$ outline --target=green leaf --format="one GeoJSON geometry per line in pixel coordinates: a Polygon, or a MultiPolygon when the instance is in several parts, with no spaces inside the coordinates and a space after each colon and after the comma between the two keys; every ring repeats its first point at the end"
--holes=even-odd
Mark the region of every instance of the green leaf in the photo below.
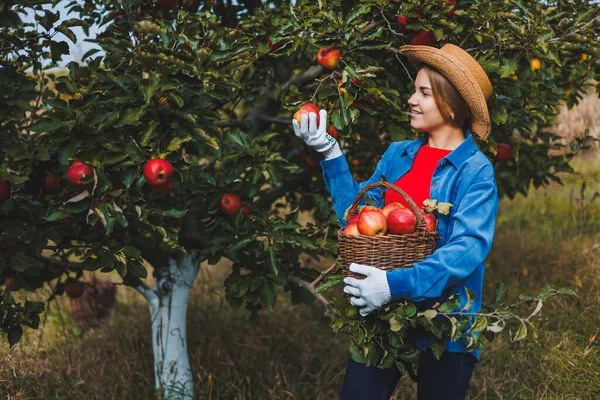
{"type": "Polygon", "coordinates": [[[498,305],[500,304],[506,299],[508,291],[507,287],[501,282],[499,282],[496,286],[496,287],[493,305],[498,305]]]}
{"type": "Polygon", "coordinates": [[[203,129],[197,128],[193,130],[194,135],[197,137],[209,146],[216,150],[219,150],[219,145],[217,141],[212,137],[206,133],[203,129]]]}
{"type": "Polygon", "coordinates": [[[270,267],[276,276],[279,274],[279,269],[277,265],[276,255],[274,247],[269,247],[267,250],[267,260],[270,267]]]}
{"type": "Polygon", "coordinates": [[[501,78],[506,78],[514,74],[517,70],[520,57],[518,56],[513,59],[506,62],[500,67],[500,70],[501,78]]]}
{"type": "Polygon", "coordinates": [[[512,340],[512,342],[516,342],[521,340],[525,338],[527,335],[527,327],[526,323],[522,323],[517,332],[512,340]]]}
{"type": "Polygon", "coordinates": [[[19,325],[10,329],[7,334],[10,347],[14,346],[21,338],[23,333],[22,327],[19,325]]]}
{"type": "Polygon", "coordinates": [[[267,285],[262,285],[260,291],[262,299],[264,300],[267,307],[270,311],[273,311],[276,301],[276,297],[277,299],[276,293],[271,286],[267,285]]]}
{"type": "Polygon", "coordinates": [[[473,302],[476,298],[476,295],[474,291],[470,289],[466,288],[465,288],[467,296],[467,302],[463,308],[464,311],[469,311],[473,302]]]}
{"type": "Polygon", "coordinates": [[[389,321],[391,331],[396,332],[400,331],[402,327],[402,326],[393,316],[389,321]]]}
{"type": "Polygon", "coordinates": [[[52,132],[56,130],[62,126],[62,121],[57,119],[44,118],[29,127],[29,130],[40,133],[43,132],[52,132]]]}
{"type": "Polygon", "coordinates": [[[118,119],[113,126],[116,128],[129,125],[137,125],[141,123],[141,119],[143,115],[147,112],[145,107],[141,107],[139,108],[132,108],[121,112],[118,119]]]}
{"type": "Polygon", "coordinates": [[[437,309],[437,312],[444,313],[448,313],[460,307],[460,297],[455,295],[453,295],[437,309]]]}
{"type": "Polygon", "coordinates": [[[438,312],[436,310],[430,309],[423,312],[418,313],[418,316],[424,316],[427,320],[431,320],[437,316],[438,314],[438,312]]]}
{"type": "Polygon", "coordinates": [[[445,343],[443,339],[436,339],[438,338],[431,340],[430,344],[434,357],[438,360],[440,359],[445,350],[445,343]]]}
{"type": "Polygon", "coordinates": [[[571,295],[578,296],[576,292],[569,288],[565,287],[557,289],[557,293],[564,295],[571,295]]]}
{"type": "Polygon", "coordinates": [[[66,42],[62,41],[59,42],[51,41],[50,47],[52,60],[55,63],[59,61],[61,59],[62,55],[69,54],[70,54],[68,45],[66,42]]]}
{"type": "Polygon", "coordinates": [[[479,316],[475,322],[471,327],[469,331],[470,332],[480,332],[486,329],[488,321],[487,317],[485,316],[479,316]]]}

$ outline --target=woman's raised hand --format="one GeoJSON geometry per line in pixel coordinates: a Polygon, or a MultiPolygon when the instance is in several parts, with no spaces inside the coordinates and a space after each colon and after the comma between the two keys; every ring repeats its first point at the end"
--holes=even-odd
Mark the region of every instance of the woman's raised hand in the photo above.
{"type": "Polygon", "coordinates": [[[317,127],[317,115],[311,112],[310,115],[302,114],[300,124],[297,120],[292,120],[295,135],[304,140],[307,145],[312,147],[317,151],[321,153],[329,152],[337,143],[336,139],[335,139],[326,132],[327,124],[327,111],[321,109],[319,112],[320,123],[317,127]]]}

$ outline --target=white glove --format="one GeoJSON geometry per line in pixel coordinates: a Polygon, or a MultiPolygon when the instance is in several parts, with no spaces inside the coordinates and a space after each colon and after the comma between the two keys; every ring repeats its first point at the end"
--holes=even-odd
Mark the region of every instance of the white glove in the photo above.
{"type": "Polygon", "coordinates": [[[365,275],[366,279],[357,279],[349,277],[342,280],[348,285],[344,287],[344,292],[353,296],[350,301],[352,305],[360,307],[360,315],[365,316],[385,304],[391,300],[391,294],[387,278],[387,272],[370,266],[354,263],[349,266],[350,271],[360,274],[365,275]]]}
{"type": "Polygon", "coordinates": [[[326,132],[327,124],[327,112],[324,110],[319,111],[320,123],[318,128],[316,122],[316,114],[312,113],[302,115],[300,124],[296,120],[292,120],[295,135],[300,138],[303,139],[306,144],[312,147],[317,151],[323,154],[326,160],[335,158],[343,154],[342,153],[336,138],[335,139],[326,132]]]}

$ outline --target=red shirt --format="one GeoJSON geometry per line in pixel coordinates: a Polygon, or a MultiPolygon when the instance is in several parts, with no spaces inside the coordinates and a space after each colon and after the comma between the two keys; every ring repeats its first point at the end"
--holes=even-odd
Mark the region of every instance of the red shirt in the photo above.
{"type": "MultiPolygon", "coordinates": [[[[429,198],[430,194],[430,187],[433,174],[440,160],[449,154],[452,150],[433,148],[426,145],[423,145],[416,154],[415,159],[411,168],[408,172],[394,183],[397,186],[406,192],[415,202],[419,207],[423,207],[423,201],[429,198]]],[[[392,202],[398,202],[410,208],[408,203],[400,194],[387,188],[384,203],[386,205],[392,202]]]]}

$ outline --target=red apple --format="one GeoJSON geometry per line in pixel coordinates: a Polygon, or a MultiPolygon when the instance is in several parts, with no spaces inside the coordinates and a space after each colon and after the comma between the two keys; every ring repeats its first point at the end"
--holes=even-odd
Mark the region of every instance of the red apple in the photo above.
{"type": "Polygon", "coordinates": [[[423,216],[425,220],[426,224],[426,230],[429,232],[436,232],[437,230],[437,219],[433,213],[424,213],[423,216]]]}
{"type": "Polygon", "coordinates": [[[231,193],[225,193],[221,198],[220,203],[220,207],[221,211],[227,215],[232,215],[238,212],[242,207],[241,199],[237,194],[231,193]]]}
{"type": "Polygon", "coordinates": [[[377,209],[373,210],[371,209],[367,210],[363,210],[361,213],[357,224],[359,232],[362,234],[370,236],[376,236],[385,235],[387,231],[387,224],[386,219],[381,210],[377,209]]]}
{"type": "Polygon", "coordinates": [[[359,210],[358,215],[359,215],[366,211],[374,211],[372,210],[382,211],[377,207],[369,205],[365,206],[359,206],[359,210]]]}
{"type": "Polygon", "coordinates": [[[89,176],[93,176],[93,172],[91,168],[82,162],[77,160],[72,163],[67,172],[67,178],[70,184],[75,187],[81,189],[85,189],[89,187],[91,183],[81,183],[80,180],[89,176]]]}
{"type": "Polygon", "coordinates": [[[246,219],[247,216],[250,212],[250,208],[244,205],[243,204],[241,208],[243,215],[243,219],[246,219]]]}
{"type": "Polygon", "coordinates": [[[312,112],[316,114],[316,122],[317,126],[319,125],[320,121],[319,108],[315,105],[311,103],[307,103],[300,107],[298,111],[294,114],[293,119],[301,123],[301,119],[302,115],[306,114],[307,116],[312,112]]]}
{"type": "Polygon", "coordinates": [[[357,221],[353,221],[353,222],[350,223],[350,222],[346,225],[342,232],[346,235],[350,235],[355,236],[360,235],[360,233],[358,229],[358,225],[357,221]]]}
{"type": "Polygon", "coordinates": [[[11,189],[11,185],[7,182],[1,179],[0,180],[0,205],[4,204],[8,199],[10,197],[11,189]]]}
{"type": "Polygon", "coordinates": [[[389,215],[394,209],[402,208],[402,209],[406,208],[404,205],[399,202],[392,202],[388,204],[382,209],[382,212],[387,219],[389,215]]]}
{"type": "Polygon", "coordinates": [[[269,53],[274,52],[283,46],[283,44],[279,42],[273,43],[272,44],[271,37],[269,37],[267,43],[267,44],[269,47],[269,53]]]}
{"type": "Polygon", "coordinates": [[[354,85],[358,87],[361,87],[361,80],[356,78],[357,79],[353,79],[352,78],[351,83],[354,85]]]}
{"type": "Polygon", "coordinates": [[[505,162],[511,157],[512,153],[512,149],[511,145],[503,143],[498,143],[497,146],[497,152],[494,158],[495,158],[496,161],[505,162]]]}
{"type": "Polygon", "coordinates": [[[336,68],[339,63],[340,59],[340,52],[335,46],[331,46],[333,47],[319,49],[317,53],[317,62],[323,67],[327,69],[332,69],[336,68]]]}
{"type": "Polygon", "coordinates": [[[327,130],[327,133],[335,139],[337,140],[338,139],[338,135],[337,130],[334,125],[335,124],[330,124],[327,130]]]}
{"type": "Polygon", "coordinates": [[[50,194],[55,194],[60,192],[61,190],[61,177],[57,175],[53,174],[48,174],[45,179],[44,192],[50,194]]]}
{"type": "Polygon", "coordinates": [[[84,289],[84,287],[83,283],[75,281],[71,281],[66,284],[65,288],[65,292],[69,298],[76,298],[80,297],[83,293],[84,289]]]}
{"type": "Polygon", "coordinates": [[[447,17],[450,18],[454,15],[457,8],[457,5],[456,0],[447,0],[447,2],[448,3],[444,2],[442,7],[444,10],[447,6],[447,4],[451,5],[451,6],[448,12],[447,13],[447,17]]]}
{"type": "Polygon", "coordinates": [[[416,217],[414,213],[407,208],[399,208],[392,210],[387,218],[387,222],[389,233],[394,234],[406,234],[415,232],[416,226],[416,217]]]}
{"type": "Polygon", "coordinates": [[[423,29],[413,35],[412,40],[412,44],[415,45],[422,45],[433,46],[435,43],[435,37],[432,31],[426,30],[423,29]]]}
{"type": "MultiPolygon", "coordinates": [[[[402,25],[404,28],[408,23],[408,16],[398,16],[397,19],[398,24],[402,25]]],[[[422,13],[420,9],[421,8],[413,8],[412,11],[413,11],[417,14],[419,18],[422,17],[422,13]]]]}
{"type": "Polygon", "coordinates": [[[153,187],[153,193],[158,194],[164,194],[168,193],[173,189],[174,183],[175,182],[171,181],[161,186],[157,186],[153,187]]]}
{"type": "Polygon", "coordinates": [[[352,216],[349,220],[348,218],[347,224],[353,223],[354,222],[358,222],[359,216],[360,215],[356,215],[352,216]]]}
{"type": "Polygon", "coordinates": [[[170,182],[172,178],[173,174],[173,166],[169,161],[162,159],[155,158],[149,161],[145,166],[143,171],[146,181],[152,186],[162,186],[170,182]]]}

